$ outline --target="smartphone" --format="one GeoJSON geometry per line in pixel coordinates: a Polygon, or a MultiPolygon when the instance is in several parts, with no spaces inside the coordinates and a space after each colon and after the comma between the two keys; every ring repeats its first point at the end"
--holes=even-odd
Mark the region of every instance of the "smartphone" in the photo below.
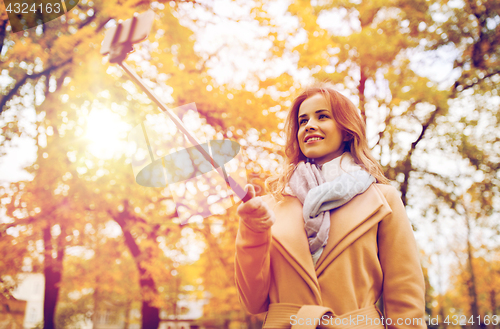
{"type": "Polygon", "coordinates": [[[100,54],[104,55],[108,54],[112,48],[128,43],[133,44],[141,41],[147,38],[152,27],[154,19],[154,13],[151,9],[131,19],[126,20],[118,25],[107,30],[101,46],[100,54]]]}

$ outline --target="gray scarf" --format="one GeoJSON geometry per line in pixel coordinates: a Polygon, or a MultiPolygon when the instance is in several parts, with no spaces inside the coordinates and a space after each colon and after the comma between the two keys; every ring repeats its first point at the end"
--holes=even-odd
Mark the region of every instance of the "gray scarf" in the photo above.
{"type": "Polygon", "coordinates": [[[350,201],[353,197],[366,191],[371,184],[375,182],[375,178],[367,172],[359,167],[350,172],[344,172],[331,181],[325,181],[324,174],[318,166],[308,163],[300,162],[291,177],[289,185],[294,194],[300,201],[303,205],[303,216],[305,224],[305,229],[308,239],[311,253],[315,263],[321,254],[324,247],[327,243],[329,234],[330,224],[330,215],[329,211],[339,207],[350,201]]]}

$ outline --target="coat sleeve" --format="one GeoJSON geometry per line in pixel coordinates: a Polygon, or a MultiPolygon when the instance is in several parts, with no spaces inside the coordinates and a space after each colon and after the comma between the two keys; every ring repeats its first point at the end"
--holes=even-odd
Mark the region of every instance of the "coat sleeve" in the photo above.
{"type": "Polygon", "coordinates": [[[388,186],[385,197],[393,212],[380,222],[378,234],[379,257],[384,277],[383,285],[384,309],[388,329],[415,328],[427,328],[425,321],[425,285],[417,247],[411,226],[405,211],[404,206],[396,189],[388,186]]]}
{"type": "Polygon", "coordinates": [[[255,233],[240,220],[236,241],[235,272],[235,278],[240,300],[244,307],[249,313],[256,314],[267,311],[269,303],[270,271],[270,261],[271,229],[262,233],[255,233]]]}

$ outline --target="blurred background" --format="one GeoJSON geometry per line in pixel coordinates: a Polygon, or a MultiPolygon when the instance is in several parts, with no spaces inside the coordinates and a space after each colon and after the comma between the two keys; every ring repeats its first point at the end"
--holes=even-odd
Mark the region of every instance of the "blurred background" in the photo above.
{"type": "Polygon", "coordinates": [[[112,0],[100,1],[82,0],[67,14],[29,30],[13,33],[3,2],[0,7],[0,328],[260,328],[263,318],[246,314],[239,305],[233,272],[234,242],[238,224],[234,206],[224,207],[217,214],[204,218],[194,216],[185,226],[179,220],[172,194],[202,193],[215,204],[220,191],[202,184],[179,183],[179,189],[144,187],[136,183],[130,160],[134,152],[127,141],[128,132],[160,111],[129,79],[123,70],[98,53],[107,28],[150,8],[157,14],[149,38],[137,46],[126,61],[171,109],[194,102],[201,122],[196,129],[209,140],[228,139],[239,143],[247,180],[257,186],[259,194],[264,194],[264,182],[283,162],[283,122],[294,96],[301,88],[317,81],[328,81],[357,105],[366,123],[370,147],[394,186],[399,189],[415,232],[426,281],[426,310],[431,328],[500,328],[500,293],[499,187],[500,174],[500,3],[496,0],[253,0],[203,0],[187,1],[112,0]]]}

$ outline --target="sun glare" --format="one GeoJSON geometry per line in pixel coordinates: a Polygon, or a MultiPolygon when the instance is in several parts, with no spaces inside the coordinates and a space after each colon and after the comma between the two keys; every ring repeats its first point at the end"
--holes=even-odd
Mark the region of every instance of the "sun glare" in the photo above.
{"type": "Polygon", "coordinates": [[[122,121],[119,115],[108,109],[93,109],[88,117],[87,130],[85,136],[90,142],[88,149],[94,156],[103,159],[110,159],[125,152],[127,145],[126,136],[127,138],[127,132],[130,128],[128,124],[122,121]]]}

